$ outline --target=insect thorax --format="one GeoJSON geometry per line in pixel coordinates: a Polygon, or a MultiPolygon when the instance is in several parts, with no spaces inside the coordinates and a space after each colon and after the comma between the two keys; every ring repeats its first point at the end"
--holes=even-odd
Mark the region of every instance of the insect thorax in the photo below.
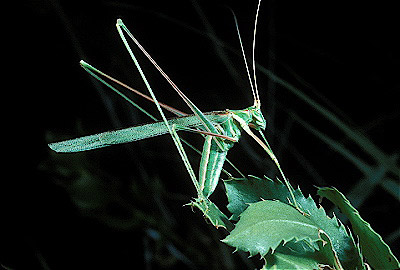
{"type": "Polygon", "coordinates": [[[247,125],[251,125],[251,127],[257,130],[265,130],[266,126],[266,121],[260,109],[254,106],[252,106],[242,110],[232,110],[228,111],[230,112],[241,118],[247,125]]]}

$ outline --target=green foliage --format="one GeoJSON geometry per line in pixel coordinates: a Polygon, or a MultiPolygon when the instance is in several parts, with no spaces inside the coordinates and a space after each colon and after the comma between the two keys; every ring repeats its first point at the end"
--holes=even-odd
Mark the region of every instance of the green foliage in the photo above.
{"type": "Polygon", "coordinates": [[[359,213],[350,203],[345,197],[344,195],[334,188],[318,188],[318,195],[327,198],[340,208],[343,213],[349,218],[354,232],[357,236],[360,242],[362,252],[371,266],[376,269],[399,269],[400,265],[398,261],[391,251],[388,245],[383,241],[381,236],[372,229],[369,223],[362,219],[359,213]]]}
{"type": "Polygon", "coordinates": [[[301,211],[295,208],[289,201],[290,195],[288,188],[278,180],[274,181],[266,177],[262,178],[251,177],[238,179],[233,178],[224,182],[229,203],[227,207],[232,215],[230,219],[236,224],[226,222],[223,218],[215,219],[215,217],[225,217],[213,203],[206,204],[195,201],[192,205],[200,208],[216,227],[221,226],[220,221],[235,227],[222,241],[238,250],[248,252],[252,256],[259,254],[265,261],[264,269],[367,269],[363,262],[363,255],[375,269],[398,269],[398,262],[380,236],[373,231],[369,224],[365,222],[342,194],[335,189],[319,188],[318,194],[328,198],[338,205],[349,218],[352,224],[353,230],[360,241],[362,252],[354,240],[353,236],[335,216],[329,217],[320,205],[319,208],[311,197],[305,197],[299,189],[294,190],[294,195],[301,211]],[[206,208],[210,204],[210,209],[206,208]]]}
{"type": "Polygon", "coordinates": [[[227,244],[241,250],[248,251],[252,256],[258,254],[264,256],[269,252],[273,252],[281,243],[284,244],[292,240],[299,241],[305,241],[312,247],[317,249],[316,241],[319,241],[318,228],[310,220],[290,205],[278,201],[266,200],[252,204],[241,214],[240,219],[235,228],[223,241],[227,244]]]}
{"type": "Polygon", "coordinates": [[[282,252],[278,252],[273,255],[269,255],[265,258],[267,262],[263,268],[264,269],[318,269],[318,264],[315,259],[311,258],[305,252],[297,254],[297,255],[281,253],[282,252]]]}
{"type": "MultiPolygon", "coordinates": [[[[334,250],[338,255],[345,269],[348,267],[354,266],[359,269],[363,269],[363,265],[357,248],[351,235],[347,233],[345,228],[336,217],[330,218],[327,216],[325,210],[321,207],[317,207],[314,201],[311,197],[305,198],[300,189],[296,189],[294,193],[298,203],[312,223],[326,233],[332,241],[334,250]]],[[[251,176],[247,179],[234,179],[224,182],[226,187],[229,202],[228,209],[235,214],[231,217],[239,216],[247,207],[249,203],[253,203],[261,199],[270,200],[278,200],[284,203],[288,203],[289,193],[287,189],[281,182],[272,180],[266,177],[263,179],[251,176]]]]}
{"type": "Polygon", "coordinates": [[[231,219],[237,221],[241,213],[248,207],[249,203],[253,203],[258,202],[260,198],[264,199],[285,201],[288,196],[288,191],[286,187],[281,183],[277,181],[276,182],[266,177],[262,179],[256,177],[250,176],[247,178],[236,178],[225,181],[224,182],[228,198],[228,209],[232,214],[231,219]]]}

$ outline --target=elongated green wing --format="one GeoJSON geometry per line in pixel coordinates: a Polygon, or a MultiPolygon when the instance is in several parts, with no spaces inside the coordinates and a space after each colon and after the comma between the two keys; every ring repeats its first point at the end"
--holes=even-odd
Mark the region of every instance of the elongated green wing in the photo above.
{"type": "MultiPolygon", "coordinates": [[[[49,147],[56,152],[76,152],[85,151],[108,146],[113,145],[126,143],[140,140],[161,135],[169,132],[163,121],[162,121],[152,123],[121,129],[114,130],[64,141],[52,143],[49,144],[49,147]]],[[[184,127],[201,128],[201,121],[193,115],[183,117],[173,118],[169,120],[169,125],[176,125],[176,129],[180,131],[180,126],[184,127]]],[[[218,124],[223,123],[227,118],[226,114],[218,112],[207,113],[206,116],[211,123],[218,124]]]]}

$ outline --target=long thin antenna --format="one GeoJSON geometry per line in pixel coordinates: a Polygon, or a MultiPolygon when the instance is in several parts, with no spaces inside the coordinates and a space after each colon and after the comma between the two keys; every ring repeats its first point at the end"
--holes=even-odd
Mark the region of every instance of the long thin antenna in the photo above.
{"type": "Polygon", "coordinates": [[[253,43],[252,62],[253,60],[253,73],[255,89],[256,95],[255,106],[259,108],[260,108],[261,105],[260,102],[259,94],[257,86],[255,60],[255,52],[256,34],[257,26],[259,10],[260,8],[261,0],[259,0],[256,13],[254,30],[253,43]]]}
{"type": "Polygon", "coordinates": [[[256,103],[257,98],[253,84],[249,69],[247,62],[247,59],[244,50],[238,25],[237,19],[235,14],[232,9],[231,11],[234,19],[237,32],[241,48],[242,54],[245,64],[247,73],[251,88],[254,102],[256,103]]]}

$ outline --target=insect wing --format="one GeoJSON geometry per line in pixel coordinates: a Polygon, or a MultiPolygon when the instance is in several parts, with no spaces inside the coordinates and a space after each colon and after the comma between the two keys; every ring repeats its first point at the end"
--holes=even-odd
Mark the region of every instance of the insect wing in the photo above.
{"type": "MultiPolygon", "coordinates": [[[[161,135],[168,133],[168,130],[163,121],[156,122],[122,129],[114,130],[96,134],[59,142],[49,144],[49,146],[53,151],[66,153],[73,152],[80,152],[105,147],[112,145],[121,144],[140,140],[161,135]]],[[[201,127],[201,122],[196,116],[192,115],[191,116],[174,118],[169,120],[169,124],[177,126],[177,130],[179,130],[179,126],[190,127],[201,127]]],[[[224,122],[226,118],[224,115],[213,111],[205,116],[212,122],[216,124],[220,124],[224,122]]]]}

